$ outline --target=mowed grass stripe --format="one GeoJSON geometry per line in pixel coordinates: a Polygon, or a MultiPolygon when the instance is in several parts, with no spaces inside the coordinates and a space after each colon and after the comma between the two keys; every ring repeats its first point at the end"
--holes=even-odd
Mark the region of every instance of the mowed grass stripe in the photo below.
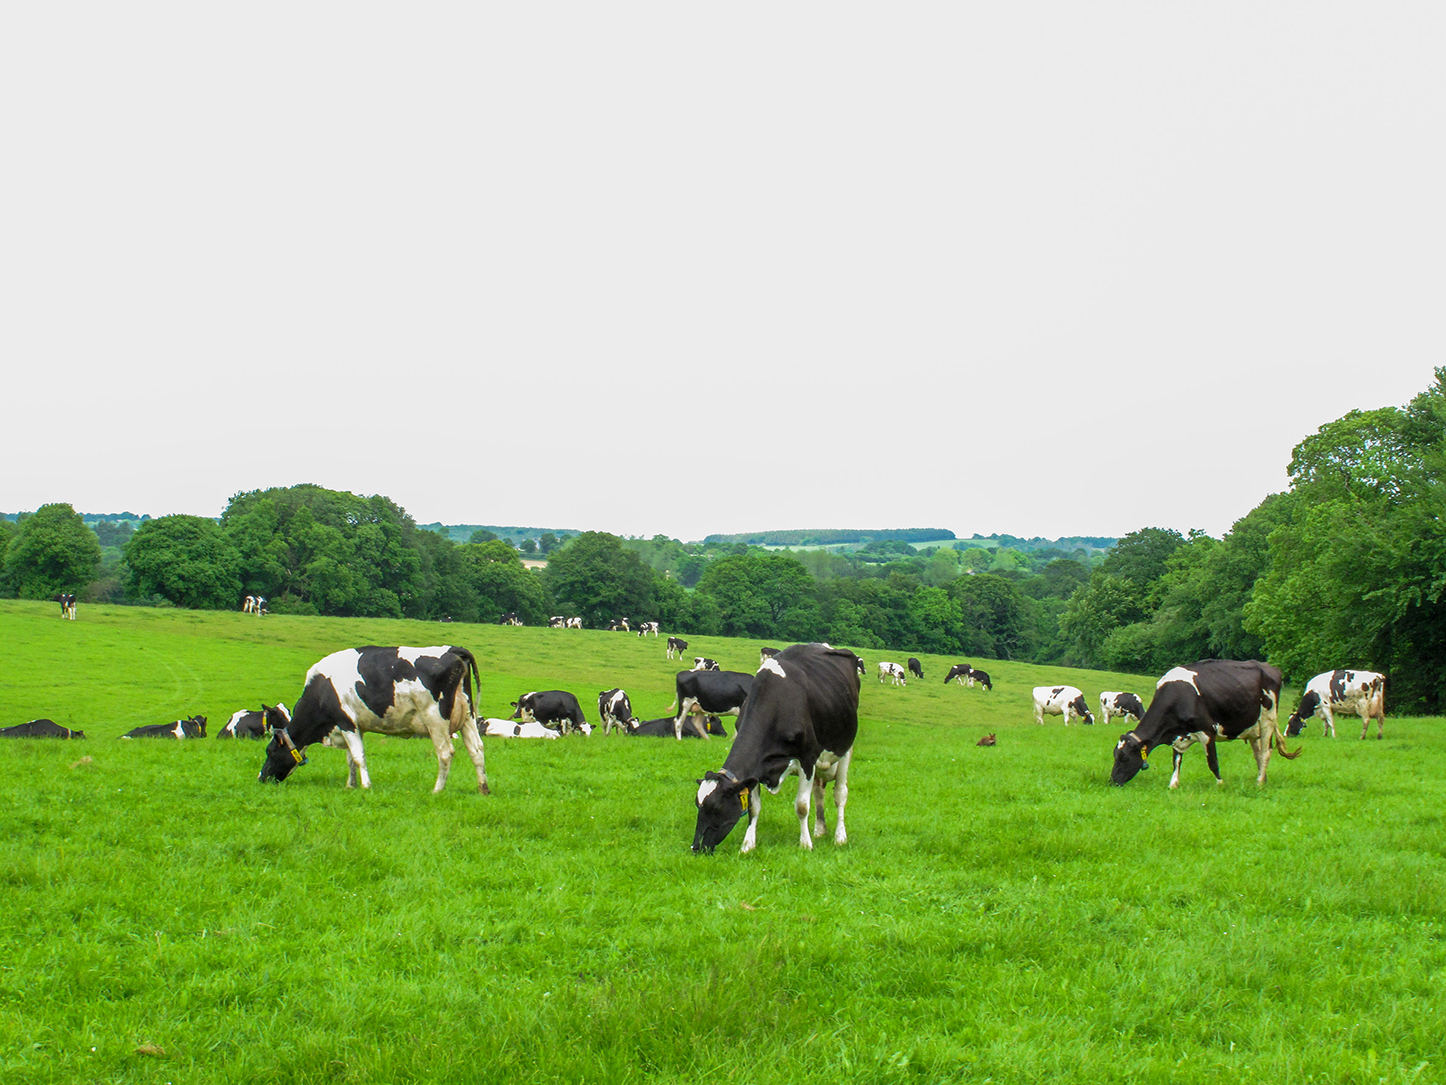
{"type": "MultiPolygon", "coordinates": [[[[921,657],[930,680],[899,689],[865,676],[845,849],[798,850],[790,787],[765,798],[757,853],[738,856],[736,831],[711,858],[690,855],[693,779],[722,762],[727,740],[486,741],[491,797],[478,796],[462,776],[434,797],[431,743],[367,738],[373,793],[346,792],[343,754],[322,748],[281,788],[255,784],[262,752],[255,742],[117,742],[123,730],[201,711],[216,728],[233,709],[297,696],[306,667],[333,649],[367,643],[463,643],[483,665],[482,710],[500,716],[527,689],[569,688],[593,720],[597,690],[623,685],[641,716],[663,714],[678,665],[663,659],[664,640],[626,634],[94,608],[63,624],[48,605],[0,602],[0,629],[14,657],[4,680],[4,725],[44,715],[88,732],[88,743],[0,743],[4,955],[0,962],[0,1081],[794,1081],[813,1073],[873,1081],[1440,1081],[1443,864],[1441,720],[1388,719],[1385,742],[1309,737],[1297,762],[1276,758],[1263,791],[1244,743],[1222,749],[1223,789],[1192,750],[1178,792],[1167,792],[1168,757],[1122,790],[1106,786],[1116,727],[1034,726],[1029,687],[1052,682],[1147,692],[1153,680],[975,660],[995,677],[995,693],[942,685],[949,660],[921,657]],[[166,1050],[165,1060],[134,1053],[145,1042],[166,1050]],[[1000,746],[974,746],[990,730],[1000,746]]],[[[757,642],[690,637],[690,650],[744,671],[757,666],[757,642]]]]}

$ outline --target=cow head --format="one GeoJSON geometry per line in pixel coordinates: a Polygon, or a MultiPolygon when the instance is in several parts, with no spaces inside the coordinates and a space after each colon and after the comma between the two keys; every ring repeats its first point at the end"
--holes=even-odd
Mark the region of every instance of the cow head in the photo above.
{"type": "Polygon", "coordinates": [[[1088,708],[1087,704],[1082,694],[1072,702],[1072,706],[1077,715],[1081,718],[1086,725],[1094,725],[1094,718],[1088,708]]]}
{"type": "Polygon", "coordinates": [[[284,703],[278,702],[277,706],[268,706],[262,703],[262,712],[264,719],[264,731],[273,733],[278,730],[284,730],[289,726],[291,719],[289,711],[284,703]]]}
{"type": "Polygon", "coordinates": [[[709,771],[697,782],[699,786],[696,798],[698,814],[692,851],[711,853],[726,836],[747,810],[752,789],[759,784],[756,778],[738,781],[729,778],[723,774],[709,771]]]}
{"type": "Polygon", "coordinates": [[[306,763],[307,759],[302,751],[295,747],[284,727],[275,729],[271,740],[266,748],[265,759],[258,778],[259,783],[269,780],[283,781],[297,766],[306,763]]]}
{"type": "Polygon", "coordinates": [[[189,737],[196,737],[205,738],[207,720],[205,716],[197,715],[182,722],[183,732],[189,737]]]}
{"type": "Polygon", "coordinates": [[[1302,731],[1306,720],[1315,715],[1321,701],[1319,694],[1311,690],[1304,695],[1297,710],[1291,714],[1287,723],[1286,732],[1287,737],[1297,737],[1302,731]]]}
{"type": "Polygon", "coordinates": [[[1111,776],[1111,783],[1116,786],[1123,785],[1133,778],[1138,772],[1149,767],[1147,759],[1147,744],[1132,731],[1121,735],[1114,752],[1114,764],[1111,776]]]}

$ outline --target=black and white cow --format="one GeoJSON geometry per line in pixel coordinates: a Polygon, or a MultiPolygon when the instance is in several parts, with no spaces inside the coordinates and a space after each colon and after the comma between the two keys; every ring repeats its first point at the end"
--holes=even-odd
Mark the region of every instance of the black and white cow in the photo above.
{"type": "Polygon", "coordinates": [[[1343,711],[1356,713],[1362,720],[1361,740],[1366,738],[1371,720],[1376,719],[1378,726],[1377,739],[1383,738],[1385,676],[1377,672],[1353,670],[1337,670],[1316,675],[1308,684],[1298,707],[1288,720],[1285,735],[1293,737],[1301,734],[1306,720],[1318,714],[1323,722],[1323,735],[1335,737],[1334,714],[1343,711]]]}
{"type": "Polygon", "coordinates": [[[878,672],[879,682],[883,683],[887,678],[895,685],[907,685],[907,674],[903,667],[895,663],[881,660],[878,664],[878,672]]]}
{"type": "Polygon", "coordinates": [[[946,685],[953,680],[967,687],[973,685],[973,669],[968,662],[952,665],[944,681],[946,685]]]}
{"type": "Polygon", "coordinates": [[[780,650],[772,647],[760,647],[760,667],[768,659],[777,655],[780,650]]]}
{"type": "Polygon", "coordinates": [[[284,703],[278,702],[277,706],[263,706],[260,712],[249,710],[236,710],[217,735],[216,739],[244,738],[257,739],[266,737],[275,722],[284,727],[291,721],[289,711],[284,703]]]}
{"type": "Polygon", "coordinates": [[[479,721],[479,730],[485,736],[493,737],[557,739],[561,737],[561,732],[534,721],[522,722],[509,719],[487,718],[479,721]]]}
{"type": "Polygon", "coordinates": [[[660,633],[660,622],[641,622],[636,631],[638,636],[642,637],[650,633],[656,638],[660,633]]]}
{"type": "Polygon", "coordinates": [[[1144,707],[1140,698],[1131,692],[1105,691],[1100,693],[1100,722],[1106,725],[1113,716],[1127,716],[1132,718],[1138,723],[1143,719],[1144,707]]]}
{"type": "Polygon", "coordinates": [[[60,604],[61,619],[76,620],[76,596],[73,594],[67,594],[63,593],[54,597],[54,600],[60,604]]]}
{"type": "Polygon", "coordinates": [[[1173,668],[1158,680],[1154,697],[1140,724],[1121,736],[1115,748],[1111,782],[1122,786],[1148,765],[1148,751],[1166,744],[1174,750],[1170,788],[1178,786],[1182,753],[1197,741],[1205,745],[1208,766],[1221,784],[1216,743],[1241,738],[1251,745],[1259,768],[1257,783],[1264,786],[1272,748],[1288,759],[1294,759],[1301,751],[1287,752],[1276,720],[1281,687],[1281,673],[1276,667],[1256,661],[1211,660],[1173,668]]]}
{"type": "Polygon", "coordinates": [[[598,699],[599,715],[604,736],[608,735],[613,728],[626,732],[636,721],[626,692],[619,688],[600,692],[598,699]]]}
{"type": "Polygon", "coordinates": [[[580,630],[584,628],[583,620],[580,616],[568,617],[565,624],[566,628],[580,630]]]}
{"type": "Polygon", "coordinates": [[[1045,715],[1062,715],[1067,727],[1073,717],[1080,719],[1087,725],[1093,725],[1094,717],[1089,711],[1082,691],[1072,686],[1035,687],[1033,691],[1034,707],[1034,714],[1037,724],[1043,724],[1045,715]]]}
{"type": "Polygon", "coordinates": [[[0,738],[37,738],[86,739],[85,735],[82,731],[69,729],[56,724],[51,720],[43,718],[26,723],[0,729],[0,738]]]}
{"type": "Polygon", "coordinates": [[[516,709],[511,718],[525,722],[537,722],[555,727],[564,734],[576,730],[586,735],[591,733],[591,728],[586,721],[576,697],[566,690],[532,691],[521,696],[511,705],[516,709]]]}
{"type": "Polygon", "coordinates": [[[976,683],[986,690],[992,691],[992,684],[988,673],[976,668],[971,668],[969,685],[971,686],[976,683]]]}
{"type": "Polygon", "coordinates": [[[681,740],[685,721],[701,735],[704,730],[695,718],[699,715],[728,715],[739,716],[753,687],[754,675],[738,672],[714,670],[701,671],[696,669],[677,673],[675,681],[675,701],[678,711],[674,721],[674,737],[681,740]]]}
{"type": "Polygon", "coordinates": [[[190,738],[206,738],[206,717],[198,715],[189,719],[179,720],[169,724],[139,726],[119,737],[126,739],[143,738],[173,738],[179,740],[190,738]]]}
{"type": "Polygon", "coordinates": [[[242,612],[250,614],[255,612],[257,608],[256,599],[255,595],[246,595],[243,601],[242,612]]]}
{"type": "MultiPolygon", "coordinates": [[[[665,717],[654,720],[644,721],[634,720],[632,725],[627,728],[626,734],[636,737],[674,737],[675,721],[672,717],[665,717]]],[[[705,715],[703,728],[709,736],[727,737],[727,732],[718,716],[714,715],[705,715]]],[[[682,738],[693,738],[702,737],[695,729],[689,728],[682,732],[682,738]]]]}
{"type": "Polygon", "coordinates": [[[688,641],[670,635],[667,639],[666,651],[665,658],[670,659],[677,658],[681,660],[682,654],[688,647],[688,641]]]}
{"type": "Polygon", "coordinates": [[[607,631],[630,631],[628,619],[624,617],[612,620],[607,627],[607,631]]]}
{"type": "Polygon", "coordinates": [[[909,657],[906,662],[909,671],[913,676],[922,681],[924,678],[920,661],[914,657],[909,657]]]}
{"type": "Polygon", "coordinates": [[[566,627],[568,620],[565,616],[550,616],[548,623],[548,628],[562,628],[566,627]]]}
{"type": "Polygon", "coordinates": [[[700,656],[694,658],[694,665],[692,670],[697,671],[718,671],[720,667],[716,660],[706,657],[700,656]]]}
{"type": "Polygon", "coordinates": [[[256,598],[256,606],[255,613],[259,616],[264,616],[270,614],[267,605],[268,601],[266,597],[258,595],[256,598]]]}
{"type": "Polygon", "coordinates": [[[822,837],[827,830],[822,809],[825,783],[832,779],[837,812],[834,840],[839,846],[847,842],[845,820],[848,769],[858,728],[859,678],[855,654],[816,643],[789,647],[761,666],[723,767],[699,780],[695,801],[698,813],[692,850],[711,853],[747,811],[748,823],[740,851],[753,850],[761,804],[760,785],[776,795],[786,775],[795,774],[800,778],[794,808],[799,822],[801,847],[812,850],[809,822],[810,801],[817,815],[812,835],[822,837]]]}
{"type": "Polygon", "coordinates": [[[323,740],[346,749],[348,768],[347,787],[372,787],[365,760],[363,734],[371,731],[388,735],[427,735],[432,739],[439,765],[433,793],[441,792],[447,781],[454,753],[453,736],[459,732],[476,769],[479,793],[489,794],[482,745],[473,707],[473,685],[480,680],[472,652],[457,646],[407,647],[368,646],[339,651],[320,659],[307,673],[304,688],[288,723],[276,721],[258,780],[283,780],[305,759],[305,748],[323,740]]]}
{"type": "Polygon", "coordinates": [[[513,627],[520,627],[524,624],[515,612],[506,612],[500,620],[500,624],[513,627]]]}

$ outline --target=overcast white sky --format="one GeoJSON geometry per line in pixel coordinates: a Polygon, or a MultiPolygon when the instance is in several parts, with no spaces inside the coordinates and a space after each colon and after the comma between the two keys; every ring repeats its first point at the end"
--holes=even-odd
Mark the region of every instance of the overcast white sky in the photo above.
{"type": "Polygon", "coordinates": [[[303,482],[393,497],[419,520],[539,525],[679,536],[785,527],[940,526],[967,533],[1118,535],[1148,525],[1221,532],[1284,481],[1292,445],[1351,408],[1405,403],[1446,359],[1446,8],[1438,4],[846,4],[10,4],[0,16],[0,335],[5,411],[0,510],[66,500],[82,510],[218,515],[233,492],[303,482]]]}

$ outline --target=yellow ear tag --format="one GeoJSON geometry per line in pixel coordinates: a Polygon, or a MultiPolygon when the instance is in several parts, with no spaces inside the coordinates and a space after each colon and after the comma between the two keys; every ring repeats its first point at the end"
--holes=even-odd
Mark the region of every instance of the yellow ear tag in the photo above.
{"type": "Polygon", "coordinates": [[[302,763],[303,755],[300,750],[293,748],[290,752],[296,763],[298,764],[302,763]]]}
{"type": "Polygon", "coordinates": [[[743,811],[747,812],[749,801],[749,789],[745,788],[740,791],[740,800],[743,811]]]}

